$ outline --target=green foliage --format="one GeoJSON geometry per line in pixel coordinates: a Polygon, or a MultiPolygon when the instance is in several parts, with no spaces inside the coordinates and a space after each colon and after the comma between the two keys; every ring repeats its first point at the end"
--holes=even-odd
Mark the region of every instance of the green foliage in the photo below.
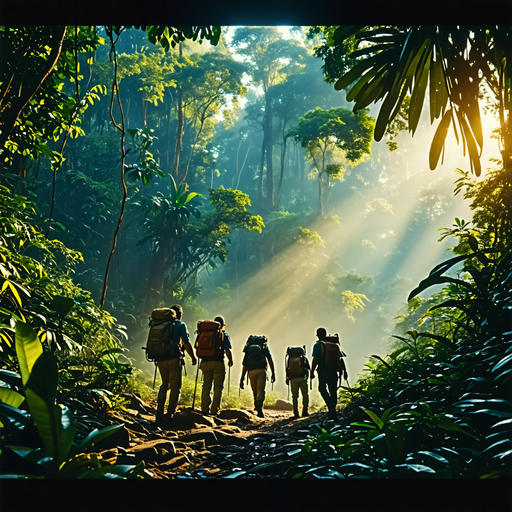
{"type": "Polygon", "coordinates": [[[416,131],[426,95],[429,99],[431,123],[441,118],[431,145],[429,159],[431,169],[436,169],[451,123],[459,141],[459,134],[465,150],[467,146],[472,171],[479,177],[481,171],[480,156],[483,140],[479,103],[479,90],[481,82],[492,84],[493,93],[504,110],[510,110],[510,91],[504,86],[509,80],[509,71],[507,66],[509,30],[503,27],[471,27],[429,26],[385,27],[354,27],[338,27],[338,36],[325,45],[334,47],[343,43],[346,39],[355,37],[359,47],[349,55],[358,60],[349,71],[339,78],[338,69],[326,63],[324,71],[331,81],[336,78],[335,89],[340,90],[350,87],[347,97],[347,101],[355,101],[354,110],[364,109],[372,102],[383,100],[375,128],[375,140],[379,141],[399,111],[406,96],[410,92],[410,105],[408,109],[408,126],[412,134],[416,131]]]}
{"type": "MultiPolygon", "coordinates": [[[[510,394],[510,383],[512,376],[512,335],[507,324],[512,298],[512,252],[492,261],[486,255],[494,251],[489,250],[453,258],[434,268],[431,273],[409,296],[414,311],[423,304],[415,295],[444,279],[450,283],[449,288],[443,292],[451,297],[430,310],[444,309],[450,312],[452,328],[446,336],[412,330],[408,331],[409,338],[394,336],[403,343],[385,358],[373,355],[367,364],[368,376],[360,378],[356,386],[342,389],[341,395],[355,395],[346,410],[344,423],[330,429],[322,428],[306,442],[285,475],[297,478],[482,478],[510,477],[512,402],[510,394]],[[467,268],[472,277],[471,281],[454,280],[442,275],[459,262],[472,258],[487,259],[481,269],[467,268]]],[[[271,464],[285,462],[282,457],[271,464]]]]}
{"type": "Polygon", "coordinates": [[[45,351],[34,330],[22,321],[16,324],[16,350],[20,365],[22,387],[29,412],[17,408],[22,402],[13,398],[21,395],[12,389],[2,388],[0,415],[2,422],[0,437],[2,450],[0,456],[4,458],[7,451],[13,454],[22,472],[4,470],[1,474],[3,478],[101,478],[105,477],[138,478],[147,478],[151,476],[142,463],[136,466],[114,466],[102,467],[98,455],[85,453],[92,446],[120,429],[123,425],[116,425],[93,431],[80,442],[75,442],[75,421],[71,410],[67,407],[56,403],[58,375],[57,357],[49,351],[45,351]],[[27,435],[34,425],[39,435],[42,447],[31,447],[33,440],[27,435]],[[19,442],[26,442],[29,446],[21,446],[19,442]]]}

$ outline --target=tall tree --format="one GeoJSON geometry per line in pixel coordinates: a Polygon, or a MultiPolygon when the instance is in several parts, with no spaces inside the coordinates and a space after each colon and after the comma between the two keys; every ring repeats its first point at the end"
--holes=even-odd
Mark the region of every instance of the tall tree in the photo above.
{"type": "Polygon", "coordinates": [[[306,50],[292,40],[284,40],[277,27],[243,27],[236,30],[232,40],[232,45],[238,49],[238,53],[244,56],[249,65],[249,71],[254,87],[262,87],[265,104],[264,133],[266,161],[266,187],[267,191],[266,204],[266,211],[274,209],[274,179],[272,163],[272,151],[273,147],[272,124],[273,117],[271,97],[269,93],[270,88],[286,79],[286,76],[295,72],[302,67],[301,61],[306,56],[306,50]]]}
{"type": "Polygon", "coordinates": [[[371,153],[371,142],[374,126],[374,119],[367,115],[367,110],[359,111],[355,114],[344,108],[335,108],[328,110],[316,108],[299,119],[299,125],[287,132],[286,137],[292,137],[302,145],[308,152],[313,163],[318,177],[319,193],[319,203],[318,216],[323,217],[325,199],[325,188],[330,186],[330,180],[335,179],[343,180],[344,169],[340,162],[336,160],[332,150],[337,149],[342,150],[345,158],[351,163],[355,163],[365,155],[371,153]]]}

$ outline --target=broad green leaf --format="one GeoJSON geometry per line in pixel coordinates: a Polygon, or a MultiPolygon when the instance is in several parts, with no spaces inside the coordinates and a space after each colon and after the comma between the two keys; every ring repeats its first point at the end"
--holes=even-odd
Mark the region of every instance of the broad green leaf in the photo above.
{"type": "Polygon", "coordinates": [[[475,175],[478,177],[481,173],[481,169],[480,156],[474,137],[470,129],[464,116],[457,111],[457,115],[461,129],[467,144],[471,167],[474,168],[475,175]]]}
{"type": "Polygon", "coordinates": [[[435,470],[427,466],[420,464],[403,464],[395,466],[398,467],[402,467],[404,468],[413,470],[414,472],[423,473],[435,473],[435,470]]]}
{"type": "Polygon", "coordinates": [[[74,305],[74,299],[61,296],[55,296],[49,304],[49,308],[54,311],[58,314],[60,318],[64,318],[72,309],[74,305]]]}
{"type": "Polygon", "coordinates": [[[443,463],[449,463],[449,461],[445,458],[440,455],[439,454],[428,451],[419,451],[418,454],[421,454],[426,455],[435,459],[443,463]]]}
{"type": "Polygon", "coordinates": [[[125,426],[123,423],[118,425],[112,425],[104,428],[100,430],[96,429],[89,434],[82,442],[78,447],[79,450],[85,450],[109,436],[115,433],[125,426]]]}
{"type": "Polygon", "coordinates": [[[17,408],[22,404],[25,399],[22,395],[11,389],[6,387],[1,386],[0,389],[0,401],[5,404],[17,408]]]}
{"type": "Polygon", "coordinates": [[[509,355],[503,358],[493,367],[491,371],[494,372],[510,361],[512,360],[512,354],[509,354],[509,355]]]}
{"type": "Polygon", "coordinates": [[[57,421],[54,412],[54,408],[60,409],[59,407],[50,405],[42,398],[30,389],[26,389],[26,398],[30,412],[33,418],[42,441],[44,450],[47,456],[51,457],[56,461],[58,458],[57,421]]]}
{"type": "Polygon", "coordinates": [[[419,121],[423,106],[425,93],[428,81],[429,71],[431,61],[432,49],[430,40],[427,40],[424,53],[418,65],[418,70],[415,74],[415,84],[411,96],[409,114],[409,128],[414,136],[419,121]]]}
{"type": "Polygon", "coordinates": [[[429,153],[429,165],[431,170],[435,169],[438,163],[439,157],[444,146],[450,123],[452,114],[452,108],[446,110],[437,128],[433,139],[431,145],[429,153]]]}
{"type": "Polygon", "coordinates": [[[378,427],[380,429],[382,429],[384,425],[383,421],[372,411],[367,409],[365,409],[364,412],[370,416],[370,417],[378,427]]]}
{"type": "Polygon", "coordinates": [[[35,362],[43,352],[43,348],[34,330],[26,324],[18,321],[16,325],[16,351],[19,363],[23,384],[25,385],[29,378],[33,366],[35,362]]]}
{"type": "Polygon", "coordinates": [[[50,406],[54,405],[56,400],[58,377],[58,368],[56,356],[50,352],[43,352],[33,365],[30,377],[25,385],[25,389],[31,389],[50,406]]]}
{"type": "Polygon", "coordinates": [[[196,197],[201,197],[202,195],[202,194],[194,192],[192,192],[188,194],[185,200],[184,204],[188,203],[188,202],[196,197]]]}
{"type": "Polygon", "coordinates": [[[6,404],[0,403],[0,418],[9,421],[13,423],[21,430],[30,424],[30,416],[27,412],[11,406],[6,404]]]}

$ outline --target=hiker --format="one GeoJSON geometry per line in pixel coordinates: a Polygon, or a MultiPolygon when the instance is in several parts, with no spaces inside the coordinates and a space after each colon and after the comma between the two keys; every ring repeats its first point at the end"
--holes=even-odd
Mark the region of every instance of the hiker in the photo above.
{"type": "Polygon", "coordinates": [[[156,362],[162,379],[162,383],[159,389],[157,401],[157,405],[156,422],[162,422],[165,418],[164,413],[164,409],[167,396],[167,390],[170,389],[170,395],[167,413],[167,417],[170,418],[175,414],[180,394],[182,382],[183,349],[187,351],[192,360],[192,364],[196,365],[197,361],[191,345],[189,341],[189,336],[186,324],[182,321],[183,311],[181,305],[174,305],[170,307],[176,312],[176,319],[171,334],[172,341],[171,350],[160,360],[156,362]]]}
{"type": "Polygon", "coordinates": [[[318,379],[319,377],[318,389],[328,408],[328,419],[337,420],[336,408],[337,402],[337,393],[338,373],[344,374],[344,379],[348,379],[346,368],[339,349],[339,344],[326,342],[327,334],[325,328],[318,328],[316,332],[318,339],[313,348],[312,356],[312,363],[310,376],[313,380],[315,376],[314,371],[318,366],[318,379]],[[331,351],[325,348],[331,348],[338,347],[337,351],[338,355],[336,357],[336,350],[333,350],[334,356],[330,357],[331,351]],[[327,347],[327,345],[332,346],[334,347],[327,347]]]}
{"type": "Polygon", "coordinates": [[[227,356],[229,367],[233,366],[230,337],[225,331],[225,322],[223,316],[217,316],[214,321],[220,323],[222,334],[220,344],[221,346],[216,349],[214,355],[201,357],[200,368],[203,374],[203,384],[201,398],[201,413],[206,415],[210,414],[210,403],[211,405],[211,413],[214,417],[219,412],[222,393],[226,372],[224,361],[224,355],[227,356]],[[211,400],[210,393],[213,384],[213,401],[211,400]]]}
{"type": "Polygon", "coordinates": [[[254,406],[258,417],[263,418],[264,416],[262,408],[265,398],[265,388],[267,377],[267,360],[272,373],[270,382],[275,383],[275,370],[273,361],[267,345],[267,338],[264,336],[249,336],[244,349],[245,356],[242,362],[243,367],[240,383],[240,388],[244,390],[244,379],[247,372],[254,398],[254,406]]]}
{"type": "Polygon", "coordinates": [[[309,362],[305,354],[305,346],[303,347],[289,347],[285,358],[286,378],[286,384],[291,386],[294,419],[299,418],[298,403],[299,389],[302,395],[302,417],[309,417],[308,408],[309,401],[308,384],[308,379],[310,367],[309,362]]]}

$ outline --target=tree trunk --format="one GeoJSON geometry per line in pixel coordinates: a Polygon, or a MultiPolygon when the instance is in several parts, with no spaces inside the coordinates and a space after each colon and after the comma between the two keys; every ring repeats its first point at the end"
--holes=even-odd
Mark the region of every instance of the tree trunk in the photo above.
{"type": "MultiPolygon", "coordinates": [[[[176,136],[175,153],[172,171],[172,175],[176,182],[176,185],[179,185],[178,180],[178,171],[181,148],[182,144],[183,130],[184,124],[183,111],[183,107],[182,90],[178,85],[177,90],[177,95],[178,99],[177,106],[178,123],[176,136]]],[[[182,45],[180,42],[179,47],[179,57],[181,58],[183,54],[182,51],[182,45]]]]}
{"type": "Polygon", "coordinates": [[[30,69],[26,74],[23,69],[23,77],[19,86],[14,92],[11,88],[8,92],[7,90],[2,102],[7,106],[3,110],[0,119],[0,152],[2,152],[13,128],[19,116],[53,70],[60,56],[67,27],[55,26],[47,27],[49,39],[48,44],[51,48],[51,50],[47,60],[41,69],[30,69]],[[22,82],[25,77],[31,80],[27,85],[22,82]]]}
{"type": "Polygon", "coordinates": [[[272,109],[269,95],[266,95],[266,106],[265,110],[266,118],[266,150],[267,172],[267,194],[266,209],[268,212],[272,211],[274,204],[274,186],[272,162],[272,109]]]}
{"type": "Polygon", "coordinates": [[[170,242],[159,245],[159,248],[153,257],[150,262],[150,271],[148,285],[143,308],[143,314],[149,314],[157,307],[162,293],[168,261],[170,242]]]}
{"type": "Polygon", "coordinates": [[[262,211],[264,206],[264,196],[263,192],[264,188],[263,184],[264,178],[264,162],[265,158],[266,138],[266,130],[264,124],[263,129],[263,137],[261,153],[260,172],[260,180],[259,199],[259,203],[260,211],[262,211]]]}

